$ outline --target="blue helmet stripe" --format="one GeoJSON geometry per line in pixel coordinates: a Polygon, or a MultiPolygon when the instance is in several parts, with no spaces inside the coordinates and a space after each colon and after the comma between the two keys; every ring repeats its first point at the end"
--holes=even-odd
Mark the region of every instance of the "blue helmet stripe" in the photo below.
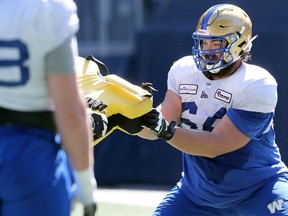
{"type": "Polygon", "coordinates": [[[224,5],[225,4],[219,4],[217,5],[216,5],[209,10],[206,15],[203,19],[201,26],[201,29],[205,29],[206,31],[208,23],[208,22],[210,18],[214,12],[216,10],[220,7],[224,5]]]}

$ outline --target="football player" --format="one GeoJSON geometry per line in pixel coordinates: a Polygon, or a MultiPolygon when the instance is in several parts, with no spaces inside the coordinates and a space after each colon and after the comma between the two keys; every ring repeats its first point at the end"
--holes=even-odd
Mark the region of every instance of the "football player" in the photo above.
{"type": "Polygon", "coordinates": [[[142,117],[141,124],[148,128],[141,131],[139,135],[148,139],[162,139],[183,153],[183,171],[182,178],[163,200],[154,212],[155,216],[217,215],[241,215],[245,216],[266,215],[288,215],[288,170],[283,162],[275,140],[273,125],[273,118],[277,100],[277,82],[269,72],[262,67],[247,63],[250,57],[251,42],[257,37],[252,37],[252,23],[247,13],[237,6],[229,4],[220,4],[211,7],[200,17],[196,30],[193,34],[194,43],[191,56],[186,56],[176,61],[172,66],[168,75],[168,88],[164,100],[158,107],[142,117]]]}
{"type": "Polygon", "coordinates": [[[85,206],[85,215],[90,216],[94,215],[96,210],[95,198],[96,182],[94,175],[91,124],[86,111],[87,106],[77,86],[74,65],[74,57],[77,53],[77,43],[75,35],[79,26],[75,3],[71,0],[18,0],[14,1],[6,0],[0,0],[0,7],[0,143],[0,185],[0,211],[3,216],[19,215],[28,216],[66,216],[70,215],[72,195],[72,181],[71,177],[73,174],[76,184],[74,196],[85,206]]]}

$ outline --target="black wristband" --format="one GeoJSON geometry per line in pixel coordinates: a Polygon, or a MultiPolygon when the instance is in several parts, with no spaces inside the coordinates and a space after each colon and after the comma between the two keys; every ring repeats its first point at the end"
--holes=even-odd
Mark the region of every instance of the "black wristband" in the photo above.
{"type": "Polygon", "coordinates": [[[171,121],[168,126],[167,129],[168,130],[163,130],[159,135],[158,133],[158,138],[163,139],[167,141],[171,139],[174,135],[176,128],[176,123],[175,121],[171,121]]]}
{"type": "Polygon", "coordinates": [[[95,203],[92,204],[84,206],[84,216],[95,216],[95,214],[97,210],[97,204],[95,203]]]}

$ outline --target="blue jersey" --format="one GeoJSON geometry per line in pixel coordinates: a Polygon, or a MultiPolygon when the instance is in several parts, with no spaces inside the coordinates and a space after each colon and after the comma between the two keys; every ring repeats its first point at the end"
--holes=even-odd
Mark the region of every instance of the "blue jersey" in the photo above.
{"type": "Polygon", "coordinates": [[[245,146],[235,151],[212,158],[190,155],[183,152],[183,177],[178,184],[186,195],[194,202],[200,205],[218,208],[228,208],[236,205],[240,203],[263,185],[269,179],[280,173],[288,172],[287,168],[281,160],[279,150],[275,142],[273,123],[273,116],[277,101],[277,83],[270,73],[260,67],[244,63],[233,75],[219,80],[210,80],[201,72],[196,67],[192,56],[187,56],[175,62],[169,71],[168,80],[168,89],[172,90],[182,98],[182,108],[181,127],[192,130],[212,131],[216,124],[224,115],[228,115],[232,122],[240,131],[251,139],[245,146]]]}

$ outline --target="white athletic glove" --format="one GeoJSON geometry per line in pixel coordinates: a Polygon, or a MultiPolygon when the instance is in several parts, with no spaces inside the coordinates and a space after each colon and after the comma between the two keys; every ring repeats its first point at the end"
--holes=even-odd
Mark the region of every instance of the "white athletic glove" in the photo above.
{"type": "Polygon", "coordinates": [[[173,136],[175,132],[176,121],[171,121],[169,125],[168,124],[164,118],[161,112],[153,108],[150,112],[146,114],[141,117],[141,122],[142,126],[144,126],[152,130],[158,137],[158,138],[163,139],[167,141],[171,139],[173,136]]]}
{"type": "Polygon", "coordinates": [[[73,190],[74,192],[74,198],[84,205],[84,216],[95,216],[96,210],[97,210],[96,197],[97,183],[94,174],[93,168],[91,167],[87,169],[82,171],[78,171],[74,170],[74,174],[75,182],[73,190]]]}

